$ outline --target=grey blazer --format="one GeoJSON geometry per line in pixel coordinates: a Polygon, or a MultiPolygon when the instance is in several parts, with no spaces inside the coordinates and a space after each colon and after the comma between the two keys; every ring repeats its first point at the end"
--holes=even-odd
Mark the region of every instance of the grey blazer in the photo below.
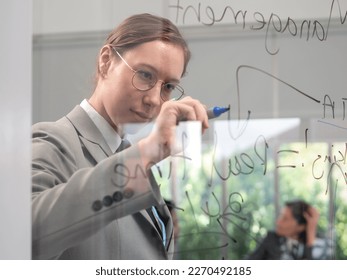
{"type": "Polygon", "coordinates": [[[34,259],[171,259],[173,254],[173,226],[171,217],[152,174],[146,170],[141,161],[138,148],[136,144],[121,152],[113,154],[96,126],[80,106],[76,106],[68,115],[55,122],[36,123],[32,128],[32,258],[34,259]],[[156,206],[161,216],[166,223],[166,233],[167,245],[163,245],[161,234],[145,209],[150,208],[152,204],[156,206]]]}

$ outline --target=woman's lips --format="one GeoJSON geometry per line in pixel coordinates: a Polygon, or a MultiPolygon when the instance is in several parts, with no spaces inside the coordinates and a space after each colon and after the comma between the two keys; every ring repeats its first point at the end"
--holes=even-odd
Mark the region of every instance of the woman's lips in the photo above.
{"type": "Polygon", "coordinates": [[[149,115],[145,113],[138,111],[133,111],[137,116],[146,121],[151,121],[152,119],[153,118],[149,115]]]}

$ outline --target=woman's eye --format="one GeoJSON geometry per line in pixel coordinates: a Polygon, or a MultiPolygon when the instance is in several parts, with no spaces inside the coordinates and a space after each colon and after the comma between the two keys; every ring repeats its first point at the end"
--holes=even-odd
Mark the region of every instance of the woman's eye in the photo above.
{"type": "Polygon", "coordinates": [[[153,81],[154,79],[154,75],[150,72],[142,70],[140,70],[136,73],[140,76],[141,79],[148,81],[153,81]]]}
{"type": "Polygon", "coordinates": [[[175,90],[176,85],[174,84],[166,83],[164,86],[164,90],[168,92],[172,92],[171,91],[175,90]]]}

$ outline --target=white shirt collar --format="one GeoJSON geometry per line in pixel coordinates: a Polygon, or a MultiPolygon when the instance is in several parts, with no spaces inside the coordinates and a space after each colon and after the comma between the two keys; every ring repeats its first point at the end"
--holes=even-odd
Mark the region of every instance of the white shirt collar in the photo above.
{"type": "Polygon", "coordinates": [[[86,99],[84,99],[81,103],[80,105],[85,111],[94,123],[101,133],[105,139],[112,152],[115,153],[115,152],[120,145],[122,140],[120,136],[104,118],[92,107],[86,99]]]}

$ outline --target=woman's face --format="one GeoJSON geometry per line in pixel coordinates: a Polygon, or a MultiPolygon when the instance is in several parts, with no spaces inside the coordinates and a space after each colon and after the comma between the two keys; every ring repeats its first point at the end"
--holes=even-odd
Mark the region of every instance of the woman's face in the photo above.
{"type": "Polygon", "coordinates": [[[116,53],[109,47],[110,64],[107,72],[105,76],[99,79],[96,91],[97,104],[96,108],[111,125],[116,128],[125,123],[139,123],[150,122],[159,114],[163,101],[160,96],[162,83],[173,82],[178,83],[182,75],[184,67],[184,54],[183,49],[179,46],[159,41],[152,41],[138,46],[123,53],[122,56],[128,65],[118,57],[116,53]],[[147,91],[140,91],[133,86],[132,81],[134,73],[128,66],[135,70],[148,70],[156,75],[158,81],[154,87],[147,91]]]}
{"type": "Polygon", "coordinates": [[[305,225],[299,225],[297,221],[292,214],[292,210],[288,207],[284,207],[281,214],[278,218],[276,224],[276,233],[281,236],[297,239],[298,236],[300,232],[301,232],[305,229],[305,225]]]}

